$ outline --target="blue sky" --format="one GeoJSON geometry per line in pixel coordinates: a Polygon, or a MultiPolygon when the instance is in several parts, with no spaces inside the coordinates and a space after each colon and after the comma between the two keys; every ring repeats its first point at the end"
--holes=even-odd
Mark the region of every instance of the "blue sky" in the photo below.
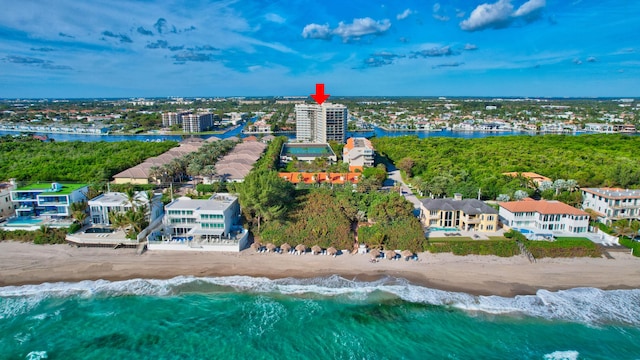
{"type": "Polygon", "coordinates": [[[4,1],[0,25],[0,97],[10,98],[23,97],[103,97],[308,95],[315,90],[315,83],[325,83],[327,93],[348,96],[371,95],[404,96],[640,96],[640,0],[577,0],[403,1],[247,1],[55,0],[4,1]]]}

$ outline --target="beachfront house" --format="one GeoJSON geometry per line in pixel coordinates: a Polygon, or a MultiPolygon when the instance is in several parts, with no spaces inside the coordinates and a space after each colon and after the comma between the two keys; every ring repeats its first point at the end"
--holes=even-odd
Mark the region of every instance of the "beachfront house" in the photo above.
{"type": "Polygon", "coordinates": [[[500,220],[505,228],[511,228],[526,234],[540,234],[548,236],[553,233],[561,233],[578,234],[587,232],[589,224],[589,214],[581,210],[568,205],[559,201],[535,200],[528,198],[520,201],[504,202],[499,203],[499,214],[500,220]]]}
{"type": "Polygon", "coordinates": [[[636,189],[634,190],[615,188],[581,188],[583,201],[582,204],[582,210],[591,209],[597,214],[598,221],[610,225],[617,220],[626,219],[633,219],[640,220],[640,190],[636,189]]]}
{"type": "MultiPolygon", "coordinates": [[[[226,193],[218,193],[205,200],[201,199],[191,199],[187,197],[181,197],[165,205],[165,215],[163,221],[164,234],[163,243],[182,245],[186,244],[192,248],[201,248],[207,250],[212,247],[218,246],[226,251],[240,251],[244,245],[235,236],[238,232],[244,233],[238,225],[240,221],[240,207],[237,196],[226,193]]],[[[148,248],[153,249],[153,244],[148,248]]]]}
{"type": "Polygon", "coordinates": [[[424,226],[428,227],[432,230],[447,229],[453,228],[464,231],[477,231],[486,232],[497,231],[498,227],[498,211],[479,200],[473,199],[462,199],[461,194],[455,194],[454,198],[434,199],[425,199],[421,201],[420,210],[420,220],[424,226]]]}
{"type": "Polygon", "coordinates": [[[70,207],[72,203],[80,202],[86,200],[86,194],[88,190],[88,185],[84,184],[73,184],[52,182],[54,183],[39,183],[19,187],[10,191],[11,200],[15,205],[15,212],[18,217],[38,217],[65,218],[71,215],[70,207]]]}
{"type": "Polygon", "coordinates": [[[134,196],[131,200],[126,194],[118,192],[108,192],[100,195],[88,201],[91,223],[97,225],[107,226],[111,225],[109,217],[109,213],[114,212],[119,213],[123,213],[134,208],[142,208],[146,209],[147,220],[152,223],[157,219],[161,218],[163,214],[163,208],[161,200],[161,194],[153,194],[153,198],[149,199],[149,195],[144,191],[134,192],[134,196]]]}

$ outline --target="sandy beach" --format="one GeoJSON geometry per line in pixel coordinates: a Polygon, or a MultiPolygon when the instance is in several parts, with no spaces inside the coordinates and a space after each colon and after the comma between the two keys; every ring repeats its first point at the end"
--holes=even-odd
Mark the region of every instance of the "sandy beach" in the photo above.
{"type": "Polygon", "coordinates": [[[371,263],[369,255],[343,255],[336,257],[308,254],[300,256],[288,254],[257,253],[250,249],[237,253],[148,251],[138,256],[133,249],[77,248],[66,245],[38,245],[15,242],[0,242],[0,286],[31,284],[62,281],[71,282],[102,279],[119,280],[138,278],[170,278],[181,275],[190,275],[200,277],[242,275],[264,277],[275,279],[288,277],[309,278],[336,274],[348,279],[370,280],[386,276],[405,278],[415,284],[437,289],[464,292],[480,295],[495,295],[508,296],[533,294],[539,289],[558,290],[579,287],[593,287],[603,289],[619,289],[640,288],[640,259],[621,252],[612,253],[613,259],[595,258],[541,259],[532,264],[522,256],[503,258],[492,256],[456,256],[449,254],[420,253],[418,261],[392,261],[383,259],[376,263],[371,263]]]}

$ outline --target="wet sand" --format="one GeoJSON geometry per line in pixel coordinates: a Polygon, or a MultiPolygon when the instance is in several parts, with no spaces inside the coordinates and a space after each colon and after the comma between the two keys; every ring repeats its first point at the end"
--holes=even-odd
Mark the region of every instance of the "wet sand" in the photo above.
{"type": "Polygon", "coordinates": [[[74,282],[84,280],[121,280],[137,278],[165,279],[183,275],[203,277],[242,275],[276,279],[289,277],[304,278],[327,276],[336,274],[348,279],[371,280],[386,276],[405,278],[414,284],[442,290],[463,292],[479,295],[495,295],[508,296],[534,294],[538,289],[557,290],[579,287],[593,287],[603,289],[619,289],[640,288],[640,259],[627,253],[612,252],[613,259],[595,258],[540,259],[535,263],[531,263],[523,256],[504,258],[492,256],[456,256],[449,254],[420,253],[418,261],[393,261],[382,259],[376,263],[371,263],[368,255],[341,255],[336,257],[310,254],[299,256],[289,254],[257,253],[250,249],[237,253],[149,251],[137,256],[134,249],[77,248],[66,245],[38,245],[6,241],[0,243],[0,286],[36,284],[47,282],[74,282]]]}

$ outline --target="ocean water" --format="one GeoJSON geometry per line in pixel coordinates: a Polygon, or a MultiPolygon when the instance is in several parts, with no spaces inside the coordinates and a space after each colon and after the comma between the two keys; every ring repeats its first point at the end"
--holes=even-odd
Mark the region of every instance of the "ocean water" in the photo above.
{"type": "Polygon", "coordinates": [[[436,290],[413,285],[402,279],[387,278],[372,282],[357,282],[335,276],[325,278],[273,280],[249,277],[226,277],[210,278],[178,277],[167,280],[138,279],[118,282],[93,281],[0,287],[0,359],[546,359],[640,359],[640,289],[606,291],[590,288],[580,288],[557,292],[539,291],[536,295],[512,297],[480,296],[436,290]]]}

